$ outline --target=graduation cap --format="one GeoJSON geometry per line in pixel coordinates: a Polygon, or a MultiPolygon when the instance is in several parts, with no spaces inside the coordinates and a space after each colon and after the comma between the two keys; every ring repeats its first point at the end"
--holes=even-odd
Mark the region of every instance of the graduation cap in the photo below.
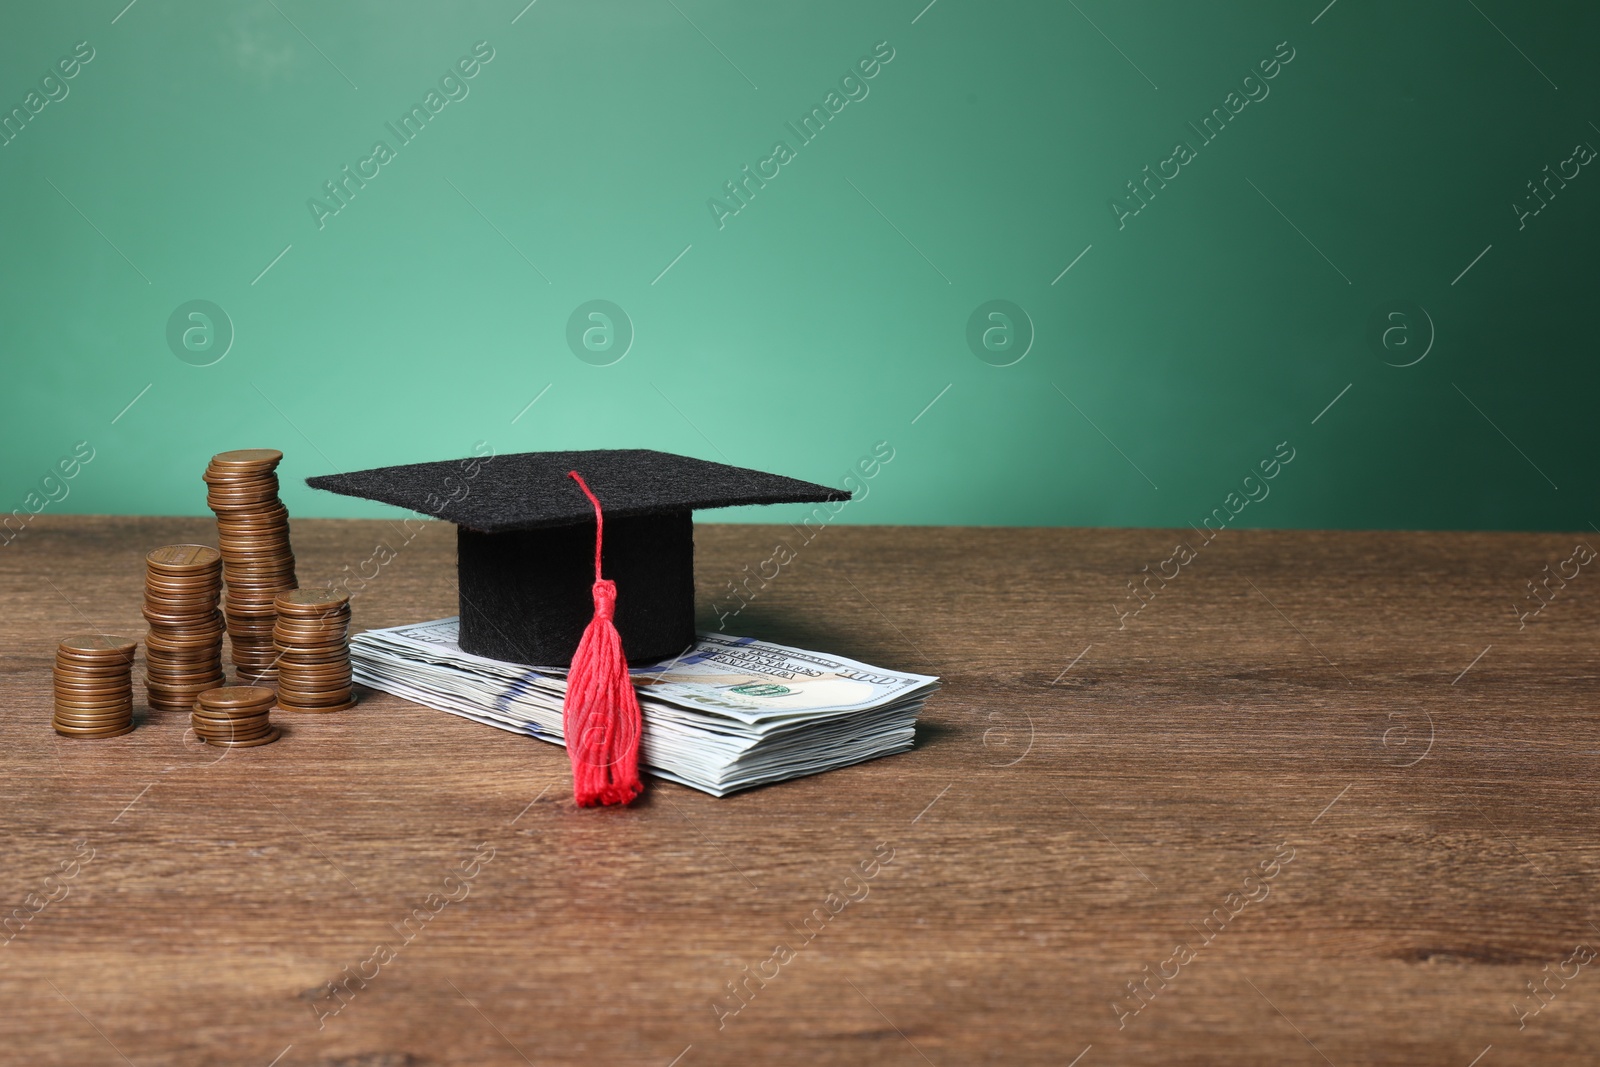
{"type": "Polygon", "coordinates": [[[311,487],[408,508],[456,524],[461,649],[501,661],[570,668],[564,726],[580,804],[625,802],[639,791],[632,762],[637,747],[638,711],[625,663],[658,661],[680,654],[694,639],[692,510],[743,505],[849,500],[850,492],[769,473],[650,450],[632,449],[529,453],[394,466],[306,479],[311,487]]]}

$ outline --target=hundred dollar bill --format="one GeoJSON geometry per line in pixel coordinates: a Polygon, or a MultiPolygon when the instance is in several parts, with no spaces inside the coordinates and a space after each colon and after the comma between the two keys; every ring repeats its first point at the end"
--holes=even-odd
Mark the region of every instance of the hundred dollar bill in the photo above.
{"type": "MultiPolygon", "coordinates": [[[[851,659],[721,634],[701,634],[690,648],[672,660],[630,668],[643,714],[641,761],[658,774],[717,795],[858,762],[912,747],[916,714],[939,683],[937,677],[874,667],[851,659]]],[[[527,666],[479,657],[459,649],[457,617],[360,633],[350,642],[356,681],[432,707],[514,732],[561,744],[561,707],[566,688],[565,669],[527,666]]]]}

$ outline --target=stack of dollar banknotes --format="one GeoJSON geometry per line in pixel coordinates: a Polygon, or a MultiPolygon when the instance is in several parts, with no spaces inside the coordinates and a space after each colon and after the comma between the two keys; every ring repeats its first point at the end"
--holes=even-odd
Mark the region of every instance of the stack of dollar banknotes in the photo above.
{"type": "MultiPolygon", "coordinates": [[[[912,748],[917,713],[940,684],[936,677],[877,668],[849,659],[724,634],[701,634],[690,649],[670,661],[630,668],[642,711],[641,763],[656,775],[718,796],[857,763],[912,748]]],[[[355,681],[473,721],[562,745],[562,706],[566,689],[565,670],[495,661],[463,652],[458,645],[458,618],[363,632],[350,641],[355,681]]]]}

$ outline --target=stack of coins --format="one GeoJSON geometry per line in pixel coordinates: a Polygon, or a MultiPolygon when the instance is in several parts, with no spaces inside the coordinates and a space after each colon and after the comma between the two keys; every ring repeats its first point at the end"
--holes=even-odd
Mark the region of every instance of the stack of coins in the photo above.
{"type": "Polygon", "coordinates": [[[297,587],[294,558],[290,544],[287,510],[278,499],[278,480],[274,471],[283,454],[273,449],[251,449],[220,453],[212,458],[203,479],[209,485],[208,504],[216,514],[223,571],[227,587],[224,607],[233,660],[240,683],[272,684],[276,676],[273,634],[276,594],[297,587]]]}
{"type": "Polygon", "coordinates": [[[354,706],[348,636],[351,614],[348,594],[327,590],[295,590],[279,594],[275,602],[277,614],[274,637],[279,655],[277,703],[281,711],[324,712],[343,710],[354,706]]]}
{"type": "Polygon", "coordinates": [[[218,606],[221,589],[221,558],[218,550],[202,545],[173,545],[154,550],[146,555],[147,566],[144,616],[150,626],[146,641],[146,679],[150,708],[165,711],[189,711],[198,693],[226,683],[221,661],[224,621],[218,606]]]}
{"type": "Polygon", "coordinates": [[[222,747],[253,747],[277,741],[281,733],[269,722],[269,713],[274,701],[273,689],[256,686],[232,686],[209,689],[198,694],[192,711],[192,724],[196,733],[205,743],[222,747]]]}
{"type": "Polygon", "coordinates": [[[60,643],[54,667],[55,700],[52,724],[57,734],[85,739],[113,737],[132,731],[132,668],[136,643],[118,635],[85,634],[67,638],[60,643]]]}

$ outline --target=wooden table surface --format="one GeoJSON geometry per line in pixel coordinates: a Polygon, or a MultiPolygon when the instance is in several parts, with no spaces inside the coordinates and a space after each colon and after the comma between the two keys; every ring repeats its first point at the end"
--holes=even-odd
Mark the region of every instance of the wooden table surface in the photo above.
{"type": "MultiPolygon", "coordinates": [[[[4,905],[14,916],[0,935],[0,1061],[37,1065],[788,1064],[1402,1064],[1594,1064],[1600,1044],[1600,930],[1592,914],[1600,872],[1592,791],[1600,739],[1595,662],[1600,578],[1583,566],[1533,618],[1525,583],[1565,569],[1583,535],[1236,531],[1219,535],[1132,615],[1127,582],[1162,568],[1180,534],[1153,530],[828,528],[727,629],[944,677],[911,753],[722,799],[656,780],[631,809],[576,810],[564,751],[375,693],[347,714],[288,717],[279,744],[224,753],[187,742],[183,716],[143,712],[133,734],[91,743],[58,737],[49,728],[50,659],[60,636],[91,629],[141,635],[141,554],[163,543],[212,539],[207,520],[43,516],[0,554],[0,775],[4,905]]],[[[453,614],[452,528],[429,525],[371,580],[353,605],[358,629],[453,614]]],[[[401,535],[383,521],[300,521],[293,527],[302,585],[321,585],[401,535]]],[[[731,576],[767,558],[782,527],[700,525],[698,575],[702,615],[731,576]]]]}

